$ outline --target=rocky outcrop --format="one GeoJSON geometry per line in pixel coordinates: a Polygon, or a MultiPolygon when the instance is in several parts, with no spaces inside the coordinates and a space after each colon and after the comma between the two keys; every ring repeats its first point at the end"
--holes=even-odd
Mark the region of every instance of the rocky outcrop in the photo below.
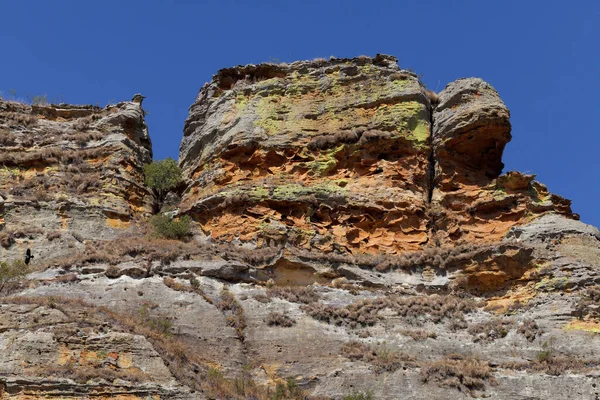
{"type": "Polygon", "coordinates": [[[60,105],[29,106],[13,102],[0,102],[0,198],[0,233],[4,238],[0,252],[4,259],[20,258],[26,247],[35,247],[38,257],[45,258],[70,253],[86,239],[115,239],[123,229],[127,229],[132,221],[151,211],[152,196],[143,183],[143,164],[152,161],[151,143],[141,107],[138,103],[127,102],[105,107],[60,105]]]}
{"type": "Polygon", "coordinates": [[[395,57],[379,56],[374,58],[338,59],[293,63],[289,65],[253,65],[222,70],[201,90],[186,122],[180,156],[180,163],[189,182],[183,201],[182,212],[193,214],[213,240],[250,242],[260,246],[286,242],[302,248],[326,251],[395,253],[419,248],[428,240],[425,214],[427,209],[430,109],[424,87],[413,73],[398,68],[395,57]]]}
{"type": "Polygon", "coordinates": [[[33,247],[36,255],[27,279],[0,287],[0,399],[66,398],[179,399],[347,399],[354,398],[395,399],[497,398],[501,399],[598,398],[600,310],[600,231],[577,220],[566,200],[552,194],[532,176],[515,172],[502,173],[502,152],[510,137],[509,112],[492,86],[476,78],[456,80],[437,95],[427,91],[412,72],[398,68],[395,57],[381,56],[242,66],[221,70],[202,88],[186,122],[179,161],[187,181],[181,202],[172,194],[170,214],[193,216],[193,235],[185,242],[161,239],[146,234],[144,214],[151,211],[151,194],[143,187],[142,165],[150,159],[149,139],[139,103],[123,103],[105,108],[69,106],[32,106],[0,102],[1,176],[3,261],[21,258],[24,247],[33,247]]]}
{"type": "Polygon", "coordinates": [[[437,241],[446,244],[460,242],[492,242],[500,240],[511,227],[528,222],[547,212],[559,213],[571,217],[570,201],[550,193],[544,185],[534,180],[535,175],[528,175],[513,171],[500,175],[504,166],[501,159],[504,148],[511,138],[509,112],[493,87],[480,79],[470,78],[450,83],[439,95],[439,102],[433,113],[433,160],[435,172],[431,203],[432,227],[437,241]]]}
{"type": "Polygon", "coordinates": [[[503,148],[511,137],[508,110],[493,87],[479,79],[462,79],[452,83],[437,96],[426,90],[413,73],[400,69],[392,56],[370,58],[318,60],[284,65],[260,64],[221,70],[201,91],[186,122],[180,155],[180,163],[189,182],[180,212],[192,214],[212,240],[250,243],[258,247],[283,244],[313,250],[351,254],[368,253],[399,254],[432,246],[452,246],[465,243],[499,241],[512,226],[527,222],[549,211],[571,216],[568,201],[550,193],[530,175],[511,172],[501,176],[503,148]]]}

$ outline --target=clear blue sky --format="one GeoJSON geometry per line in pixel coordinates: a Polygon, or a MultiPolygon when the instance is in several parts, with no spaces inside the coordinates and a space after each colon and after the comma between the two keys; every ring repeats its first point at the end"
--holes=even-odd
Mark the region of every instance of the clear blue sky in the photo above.
{"type": "Polygon", "coordinates": [[[147,96],[144,106],[150,113],[148,121],[156,158],[177,157],[184,119],[199,89],[220,67],[268,61],[290,61],[332,56],[347,57],[385,53],[397,56],[402,67],[415,69],[430,89],[441,90],[449,82],[460,77],[479,76],[494,85],[511,111],[514,137],[504,153],[505,169],[534,173],[553,192],[573,200],[574,211],[580,213],[584,222],[600,226],[600,0],[578,1],[456,1],[298,0],[240,1],[227,0],[183,1],[113,1],[22,1],[0,2],[2,53],[0,68],[0,91],[16,90],[18,96],[45,94],[51,99],[60,97],[66,102],[104,105],[110,101],[129,100],[137,91],[147,96]]]}

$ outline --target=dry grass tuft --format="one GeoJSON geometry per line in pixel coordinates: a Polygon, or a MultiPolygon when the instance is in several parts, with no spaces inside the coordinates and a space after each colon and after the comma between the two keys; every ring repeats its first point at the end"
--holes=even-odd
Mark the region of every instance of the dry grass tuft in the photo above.
{"type": "Polygon", "coordinates": [[[286,315],[282,313],[276,312],[270,312],[265,322],[270,326],[274,326],[289,327],[293,326],[297,322],[286,315]]]}
{"type": "Polygon", "coordinates": [[[469,333],[474,336],[472,341],[476,342],[489,343],[497,339],[506,337],[512,327],[514,326],[514,322],[508,319],[494,319],[473,325],[468,328],[469,333]]]}
{"type": "Polygon", "coordinates": [[[401,316],[408,322],[416,326],[429,321],[436,323],[448,321],[452,330],[465,329],[467,325],[463,315],[475,310],[477,305],[475,302],[450,295],[442,296],[434,294],[429,296],[402,297],[395,295],[370,299],[363,299],[344,307],[336,307],[315,302],[301,306],[301,309],[317,320],[338,325],[343,325],[353,328],[360,326],[368,326],[376,324],[379,320],[378,312],[384,309],[389,309],[401,316]]]}
{"type": "Polygon", "coordinates": [[[406,336],[411,337],[413,340],[418,341],[423,341],[430,338],[432,339],[436,339],[438,335],[434,332],[427,331],[423,330],[400,330],[399,333],[406,336]]]}
{"type": "Polygon", "coordinates": [[[17,112],[9,112],[7,113],[0,114],[0,120],[3,116],[9,123],[16,125],[21,125],[30,127],[37,123],[37,119],[29,114],[25,114],[17,112]]]}
{"type": "Polygon", "coordinates": [[[111,279],[115,279],[120,277],[121,276],[121,272],[120,268],[114,265],[110,265],[106,270],[105,272],[105,276],[111,279]]]}
{"type": "Polygon", "coordinates": [[[168,277],[164,277],[163,282],[166,286],[174,290],[185,292],[195,293],[201,296],[204,300],[210,304],[213,304],[213,300],[207,296],[205,292],[201,289],[199,281],[194,277],[190,278],[190,286],[179,283],[172,278],[168,277]]]}
{"type": "Polygon", "coordinates": [[[497,383],[488,362],[470,357],[466,357],[461,355],[450,355],[442,359],[431,363],[423,367],[421,371],[421,379],[424,383],[433,382],[442,387],[452,387],[469,394],[473,395],[476,390],[484,391],[486,387],[486,383],[495,384],[497,383]]]}
{"type": "Polygon", "coordinates": [[[253,295],[255,296],[252,297],[257,301],[264,304],[271,302],[271,298],[264,294],[261,293],[253,295]]]}
{"type": "Polygon", "coordinates": [[[10,232],[3,230],[4,231],[0,231],[0,246],[4,247],[5,248],[9,248],[14,242],[14,238],[11,232],[10,232]]]}
{"type": "Polygon", "coordinates": [[[320,298],[319,294],[312,287],[308,286],[274,286],[267,289],[267,296],[270,298],[278,297],[294,303],[302,303],[307,304],[315,302],[319,300],[320,298]]]}
{"type": "Polygon", "coordinates": [[[48,232],[46,235],[47,240],[51,241],[62,238],[61,237],[61,232],[59,231],[50,231],[52,232],[48,232]]]}
{"type": "Polygon", "coordinates": [[[235,328],[239,340],[243,342],[245,339],[243,332],[246,326],[245,318],[243,308],[239,302],[235,298],[235,296],[227,289],[225,288],[221,291],[219,299],[215,303],[216,307],[223,312],[226,317],[226,320],[229,325],[235,328]]]}
{"type": "Polygon", "coordinates": [[[522,323],[518,328],[517,332],[525,336],[525,338],[530,342],[534,342],[535,338],[540,336],[543,334],[543,330],[539,328],[535,321],[531,319],[526,319],[522,323]]]}
{"type": "Polygon", "coordinates": [[[440,99],[438,95],[434,92],[430,90],[425,90],[425,93],[431,104],[434,105],[438,104],[440,101],[440,99]]]}
{"type": "Polygon", "coordinates": [[[354,361],[358,360],[370,363],[373,365],[376,373],[388,372],[392,372],[400,368],[409,367],[416,367],[417,365],[413,356],[404,353],[393,351],[385,347],[373,347],[360,342],[355,341],[346,343],[341,348],[342,355],[347,358],[354,361]]]}
{"type": "Polygon", "coordinates": [[[589,318],[600,318],[600,286],[596,285],[587,288],[586,290],[581,292],[581,296],[579,301],[577,304],[573,313],[576,317],[580,319],[589,318]]]}

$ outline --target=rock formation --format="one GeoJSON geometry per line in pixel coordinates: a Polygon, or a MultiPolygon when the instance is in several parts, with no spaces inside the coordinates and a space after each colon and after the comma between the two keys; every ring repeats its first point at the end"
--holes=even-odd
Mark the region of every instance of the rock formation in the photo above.
{"type": "Polygon", "coordinates": [[[12,259],[24,253],[26,247],[34,247],[39,260],[71,253],[85,239],[114,239],[130,226],[132,221],[151,211],[152,198],[143,181],[143,164],[152,161],[151,143],[141,107],[134,103],[122,103],[106,107],[60,105],[30,106],[12,102],[0,102],[0,166],[0,225],[3,229],[4,239],[0,254],[3,259],[12,259]]]}
{"type": "Polygon", "coordinates": [[[0,298],[0,399],[66,398],[277,399],[380,399],[437,399],[483,397],[507,399],[598,398],[600,308],[600,232],[572,215],[569,201],[552,194],[532,176],[513,171],[503,174],[502,151],[511,138],[509,111],[491,85],[477,78],[459,79],[437,94],[428,91],[413,72],[399,68],[394,56],[365,57],[240,66],[221,70],[201,89],[185,124],[179,162],[186,179],[180,202],[172,213],[193,217],[195,234],[186,243],[149,236],[146,219],[153,207],[150,192],[143,184],[143,164],[151,159],[150,141],[140,105],[129,102],[103,108],[87,106],[31,106],[0,102],[0,196],[2,261],[18,260],[26,247],[33,247],[36,256],[26,280],[6,286],[0,298]]]}

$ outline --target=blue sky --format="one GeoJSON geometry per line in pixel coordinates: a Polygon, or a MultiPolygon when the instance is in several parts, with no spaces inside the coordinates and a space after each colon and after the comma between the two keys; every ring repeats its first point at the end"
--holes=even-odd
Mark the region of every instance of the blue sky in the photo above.
{"type": "Polygon", "coordinates": [[[562,1],[367,1],[351,0],[257,1],[211,0],[202,1],[108,0],[101,2],[55,0],[23,1],[0,2],[2,56],[0,64],[0,91],[16,90],[18,97],[46,94],[49,99],[59,98],[70,103],[106,105],[110,101],[129,100],[137,91],[147,96],[144,105],[150,114],[147,119],[154,146],[155,158],[177,157],[183,123],[199,89],[219,69],[228,66],[266,61],[290,61],[332,56],[347,57],[385,53],[397,56],[401,65],[423,75],[423,80],[429,88],[439,91],[449,82],[461,77],[478,76],[492,83],[512,112],[513,137],[504,155],[505,169],[534,173],[553,192],[573,200],[573,208],[585,222],[600,226],[600,28],[600,2],[596,0],[566,2],[562,1]]]}

